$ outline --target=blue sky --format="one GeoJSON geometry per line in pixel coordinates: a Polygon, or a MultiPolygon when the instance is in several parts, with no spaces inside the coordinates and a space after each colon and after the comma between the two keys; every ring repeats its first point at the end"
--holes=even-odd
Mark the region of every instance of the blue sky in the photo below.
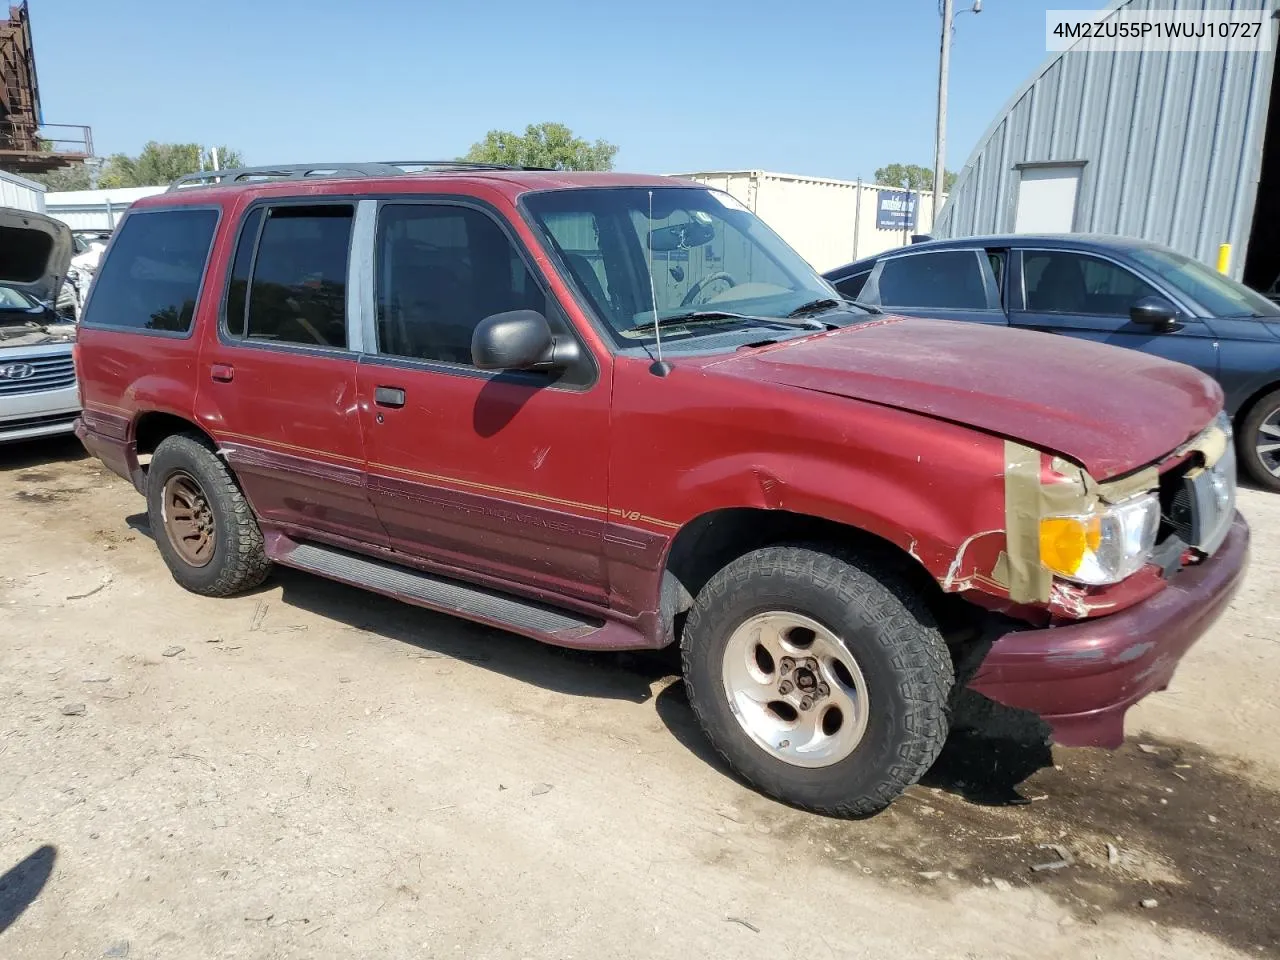
{"type": "MultiPolygon", "coordinates": [[[[811,0],[807,2],[694,0],[673,3],[571,2],[564,0],[267,0],[238,4],[149,0],[29,0],[45,121],[92,125],[98,153],[136,152],[148,139],[229,144],[253,163],[454,158],[491,128],[520,129],[529,122],[560,120],[588,139],[604,138],[620,145],[617,168],[645,172],[756,168],[852,179],[893,161],[932,164],[939,17],[936,0],[811,0]]],[[[959,17],[953,49],[948,167],[957,170],[1006,99],[1044,58],[1044,11],[1062,0],[986,0],[982,14],[959,17]]]]}

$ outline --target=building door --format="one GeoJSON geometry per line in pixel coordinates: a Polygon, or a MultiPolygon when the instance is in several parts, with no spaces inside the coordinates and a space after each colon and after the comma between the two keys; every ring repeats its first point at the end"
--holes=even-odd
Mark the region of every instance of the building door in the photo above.
{"type": "Polygon", "coordinates": [[[1073,232],[1075,225],[1075,211],[1082,166],[1072,165],[1048,165],[1023,168],[1020,172],[1015,219],[1014,232],[1019,234],[1040,233],[1052,234],[1073,232]]]}

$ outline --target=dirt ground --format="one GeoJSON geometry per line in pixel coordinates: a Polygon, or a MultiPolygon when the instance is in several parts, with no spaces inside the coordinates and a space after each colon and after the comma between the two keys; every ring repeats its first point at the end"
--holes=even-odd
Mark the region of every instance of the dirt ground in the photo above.
{"type": "Polygon", "coordinates": [[[930,777],[878,818],[849,823],[805,815],[763,799],[728,776],[703,743],[667,656],[573,654],[401,605],[301,574],[281,570],[257,593],[227,601],[196,598],[172,583],[148,535],[142,501],[130,487],[62,441],[0,448],[0,955],[9,960],[71,958],[609,958],[695,956],[749,958],[1141,958],[1280,957],[1280,597],[1280,497],[1244,490],[1240,499],[1256,536],[1250,578],[1228,615],[1189,655],[1171,688],[1130,713],[1130,742],[1118,752],[1040,748],[1009,733],[1027,718],[974,718],[960,725],[930,777]],[[1036,870],[1067,853],[1070,866],[1036,870]]]}

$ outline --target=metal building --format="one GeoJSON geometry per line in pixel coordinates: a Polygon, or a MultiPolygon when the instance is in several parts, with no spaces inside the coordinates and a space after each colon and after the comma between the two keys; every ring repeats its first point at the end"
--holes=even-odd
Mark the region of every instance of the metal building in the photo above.
{"type": "Polygon", "coordinates": [[[12,208],[41,213],[45,212],[46,186],[14,174],[0,170],[0,207],[12,208]]]}
{"type": "MultiPolygon", "coordinates": [[[[972,152],[936,222],[934,237],[1025,232],[1081,232],[1139,237],[1163,243],[1209,264],[1217,264],[1220,244],[1231,244],[1229,275],[1266,290],[1280,273],[1280,110],[1275,110],[1275,52],[1156,51],[1105,52],[1074,48],[1050,56],[1006,105],[972,152]]],[[[1113,0],[1103,19],[1115,19],[1120,10],[1269,10],[1274,15],[1280,0],[1113,0]]]]}

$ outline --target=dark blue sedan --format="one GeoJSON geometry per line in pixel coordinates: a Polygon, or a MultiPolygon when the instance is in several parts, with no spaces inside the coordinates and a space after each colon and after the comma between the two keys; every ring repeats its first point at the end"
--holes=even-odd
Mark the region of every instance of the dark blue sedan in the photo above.
{"type": "Polygon", "coordinates": [[[1226,394],[1226,407],[1235,424],[1242,465],[1259,485],[1280,492],[1280,306],[1257,292],[1159,244],[1116,237],[1019,235],[925,242],[886,252],[825,273],[843,296],[894,313],[1025,328],[1101,341],[1169,358],[1194,366],[1218,380],[1226,394]]]}

